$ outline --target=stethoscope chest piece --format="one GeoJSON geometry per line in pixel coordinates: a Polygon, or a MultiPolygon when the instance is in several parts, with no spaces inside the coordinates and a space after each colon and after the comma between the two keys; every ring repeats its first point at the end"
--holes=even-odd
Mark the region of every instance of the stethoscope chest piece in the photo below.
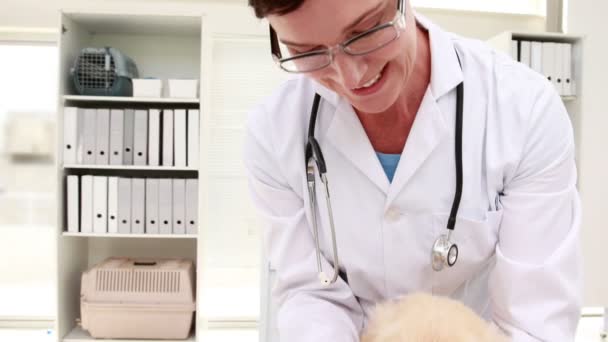
{"type": "Polygon", "coordinates": [[[440,271],[446,267],[452,267],[456,262],[458,258],[458,246],[450,241],[450,237],[449,234],[443,234],[438,237],[433,246],[431,255],[431,259],[432,267],[434,271],[440,271]]]}

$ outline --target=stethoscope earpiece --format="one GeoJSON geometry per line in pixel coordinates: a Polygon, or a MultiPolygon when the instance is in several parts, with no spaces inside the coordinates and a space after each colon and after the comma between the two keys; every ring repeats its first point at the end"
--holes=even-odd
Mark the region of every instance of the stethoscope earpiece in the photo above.
{"type": "Polygon", "coordinates": [[[315,94],[309,126],[308,136],[308,140],[305,151],[305,161],[307,182],[310,204],[311,217],[312,221],[317,263],[318,277],[323,286],[328,286],[336,282],[339,276],[339,264],[335,229],[327,179],[326,175],[327,169],[321,148],[314,136],[315,127],[319,104],[321,99],[320,94],[315,94]],[[316,203],[316,190],[315,167],[324,186],[328,213],[330,225],[333,251],[334,271],[333,277],[329,278],[324,272],[322,266],[322,258],[320,249],[319,234],[315,209],[316,203]]]}
{"type": "Polygon", "coordinates": [[[329,286],[331,283],[330,279],[328,278],[324,272],[320,272],[318,275],[319,280],[320,280],[322,285],[325,286],[329,286]]]}

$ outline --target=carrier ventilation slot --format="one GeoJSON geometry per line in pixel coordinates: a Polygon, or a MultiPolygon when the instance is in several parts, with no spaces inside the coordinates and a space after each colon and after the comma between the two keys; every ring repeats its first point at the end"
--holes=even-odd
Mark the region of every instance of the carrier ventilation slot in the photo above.
{"type": "Polygon", "coordinates": [[[179,292],[181,279],[180,272],[168,271],[129,270],[99,270],[97,274],[96,285],[96,290],[102,292],[140,292],[144,293],[148,292],[161,293],[175,293],[179,292]]]}

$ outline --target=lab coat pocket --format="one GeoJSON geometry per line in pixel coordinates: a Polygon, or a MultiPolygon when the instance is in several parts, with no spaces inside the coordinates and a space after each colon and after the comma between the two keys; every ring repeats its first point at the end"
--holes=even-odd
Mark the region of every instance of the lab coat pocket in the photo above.
{"type": "MultiPolygon", "coordinates": [[[[443,294],[448,295],[458,288],[464,283],[472,280],[493,263],[498,236],[499,229],[502,218],[502,210],[486,212],[482,219],[475,219],[464,216],[458,215],[456,221],[455,229],[451,237],[452,242],[457,244],[459,252],[458,259],[455,265],[437,272],[433,275],[433,291],[439,294],[443,294]]],[[[436,235],[445,234],[449,213],[440,213],[433,216],[433,229],[436,235]]]]}

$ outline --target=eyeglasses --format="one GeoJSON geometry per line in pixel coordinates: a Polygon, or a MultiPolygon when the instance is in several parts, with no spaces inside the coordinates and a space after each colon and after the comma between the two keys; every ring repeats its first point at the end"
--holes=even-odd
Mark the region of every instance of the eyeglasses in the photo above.
{"type": "Polygon", "coordinates": [[[386,46],[400,37],[401,31],[405,29],[406,24],[404,11],[398,10],[393,20],[375,27],[350,38],[343,42],[332,47],[315,50],[299,54],[289,55],[289,50],[284,52],[289,56],[283,57],[276,33],[272,27],[270,27],[271,50],[273,58],[280,68],[291,73],[304,73],[316,71],[325,68],[331,64],[338,49],[351,56],[360,56],[368,54],[378,50],[386,46]]]}

